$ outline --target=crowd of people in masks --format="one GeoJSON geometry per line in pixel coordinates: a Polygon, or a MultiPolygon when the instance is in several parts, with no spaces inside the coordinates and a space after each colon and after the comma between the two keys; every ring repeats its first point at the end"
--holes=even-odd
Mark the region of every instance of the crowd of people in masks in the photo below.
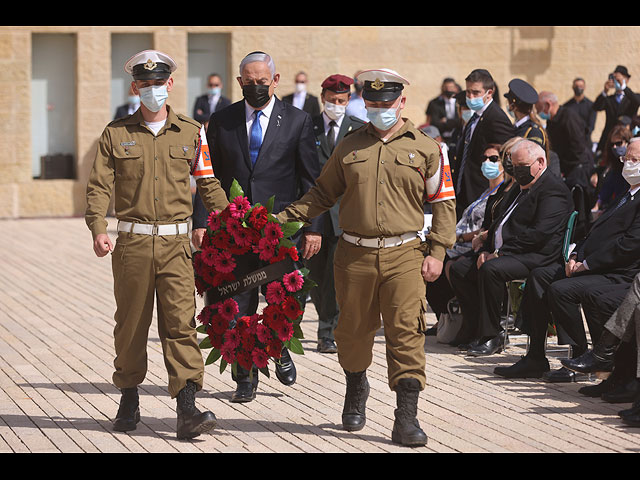
{"type": "Polygon", "coordinates": [[[426,286],[427,301],[439,320],[427,334],[443,336],[438,340],[469,356],[499,355],[509,344],[509,337],[516,333],[528,335],[526,353],[513,365],[494,368],[495,376],[512,379],[537,378],[553,383],[584,381],[596,376],[605,380],[585,382],[579,393],[613,403],[630,404],[618,413],[625,424],[640,427],[640,365],[637,352],[640,328],[640,197],[640,119],[637,115],[640,97],[629,88],[630,73],[620,64],[608,75],[596,99],[585,97],[585,80],[577,77],[572,84],[574,96],[561,104],[557,92],[539,91],[523,79],[511,79],[503,96],[489,71],[482,69],[473,70],[460,86],[452,77],[443,79],[440,95],[428,103],[423,131],[438,140],[450,159],[457,203],[456,243],[448,250],[442,276],[426,286]],[[551,369],[547,352],[547,338],[555,334],[558,345],[567,345],[569,353],[559,369],[551,369]],[[605,122],[600,138],[592,140],[596,118],[604,112],[605,122]]]}

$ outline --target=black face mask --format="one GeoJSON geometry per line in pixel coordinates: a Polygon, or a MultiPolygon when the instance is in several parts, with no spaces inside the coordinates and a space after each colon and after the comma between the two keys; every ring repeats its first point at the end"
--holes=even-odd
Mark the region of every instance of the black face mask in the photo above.
{"type": "Polygon", "coordinates": [[[584,91],[582,88],[574,87],[573,90],[575,95],[578,96],[582,95],[584,91]]]}
{"type": "Polygon", "coordinates": [[[242,88],[243,96],[250,105],[255,108],[259,108],[263,106],[270,100],[269,89],[270,85],[255,85],[252,84],[248,85],[243,85],[242,88]]]}
{"type": "Polygon", "coordinates": [[[530,165],[523,165],[521,166],[513,166],[513,175],[517,183],[522,186],[526,186],[533,181],[535,177],[531,174],[530,169],[530,165]]]}

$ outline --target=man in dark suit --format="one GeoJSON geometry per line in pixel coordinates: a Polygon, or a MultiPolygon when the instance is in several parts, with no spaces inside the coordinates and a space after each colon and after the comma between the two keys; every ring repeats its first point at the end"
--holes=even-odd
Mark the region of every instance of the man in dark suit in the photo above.
{"type": "MultiPolygon", "coordinates": [[[[575,381],[575,374],[564,368],[551,373],[545,353],[545,340],[548,324],[555,323],[558,335],[558,343],[572,345],[572,358],[580,357],[587,349],[587,339],[579,306],[588,293],[593,296],[595,289],[601,289],[601,295],[613,285],[632,282],[634,277],[640,270],[640,199],[638,193],[640,186],[639,163],[625,162],[625,170],[635,170],[634,175],[626,177],[628,182],[634,183],[627,194],[598,218],[584,238],[579,241],[566,264],[561,258],[549,266],[542,266],[533,270],[526,280],[526,286],[520,307],[523,318],[522,330],[530,335],[529,350],[526,356],[510,367],[496,367],[495,374],[511,378],[544,377],[546,381],[559,382],[575,381]]],[[[592,341],[597,342],[604,326],[596,322],[597,317],[588,315],[587,322],[592,341]]],[[[625,158],[640,160],[640,142],[631,142],[625,158]]]]}
{"type": "Polygon", "coordinates": [[[485,146],[490,143],[502,144],[507,140],[515,135],[515,129],[508,117],[498,104],[497,88],[494,79],[488,71],[483,69],[476,69],[465,78],[466,84],[466,104],[475,112],[466,125],[457,148],[453,171],[456,193],[456,203],[458,218],[467,206],[477,199],[488,186],[488,181],[481,173],[482,156],[485,146]]]}
{"type": "Polygon", "coordinates": [[[554,93],[547,91],[541,91],[536,105],[536,109],[540,117],[547,121],[546,128],[551,150],[557,153],[560,161],[560,169],[566,183],[569,188],[579,185],[584,189],[592,188],[590,182],[590,176],[594,167],[592,153],[586,139],[587,128],[581,116],[574,110],[560,105],[557,97],[554,93]]]}
{"type": "Polygon", "coordinates": [[[207,93],[196,98],[193,110],[193,118],[206,126],[206,124],[213,113],[231,104],[230,100],[222,95],[223,82],[221,76],[215,72],[209,75],[207,82],[207,93]]]}
{"type": "MultiPolygon", "coordinates": [[[[238,81],[242,88],[244,99],[210,116],[207,134],[213,168],[225,192],[229,193],[233,180],[237,180],[251,203],[266,204],[271,196],[275,196],[273,211],[274,215],[300,197],[313,186],[320,171],[311,118],[308,114],[281,101],[274,94],[280,77],[270,56],[262,52],[252,52],[241,61],[238,81]]],[[[240,368],[234,378],[238,386],[232,398],[232,402],[247,402],[255,398],[258,381],[257,368],[252,374],[240,368]]],[[[316,219],[302,231],[299,245],[303,258],[307,259],[318,252],[321,246],[322,219],[316,219]]],[[[288,351],[283,348],[283,355],[276,367],[276,375],[283,384],[290,385],[295,382],[296,374],[295,367],[288,351]]],[[[239,306],[238,317],[255,313],[258,306],[258,288],[234,297],[239,306]]],[[[195,198],[193,223],[194,227],[193,242],[196,247],[200,245],[207,219],[207,212],[202,210],[199,198],[195,198]]],[[[237,259],[239,273],[247,273],[261,267],[257,255],[248,254],[237,259]]]]}
{"type": "Polygon", "coordinates": [[[567,220],[573,208],[570,191],[557,176],[552,174],[547,168],[545,152],[541,146],[533,141],[524,139],[518,142],[510,149],[515,178],[520,188],[512,188],[504,199],[506,210],[491,224],[486,242],[477,255],[465,257],[453,263],[450,269],[450,282],[461,306],[463,317],[463,327],[459,338],[462,342],[461,349],[474,356],[493,354],[502,350],[504,343],[504,335],[500,323],[502,301],[504,294],[505,282],[525,277],[537,266],[550,264],[560,253],[567,220]]]}
{"type": "Polygon", "coordinates": [[[592,144],[591,136],[594,129],[597,113],[593,108],[593,101],[586,97],[584,92],[586,84],[584,78],[578,77],[573,80],[572,87],[574,96],[563,104],[563,106],[576,111],[585,123],[587,129],[585,134],[587,143],[590,147],[592,144]]]}
{"type": "MultiPolygon", "coordinates": [[[[336,203],[332,208],[322,215],[324,227],[321,251],[308,260],[307,265],[310,270],[310,277],[319,285],[310,292],[318,314],[318,339],[317,350],[322,353],[337,353],[334,335],[334,330],[338,322],[339,310],[335,294],[333,263],[334,253],[342,231],[339,225],[338,218],[339,203],[336,203]]],[[[365,125],[365,122],[356,117],[347,115],[346,110],[350,96],[350,86],[354,81],[352,77],[336,74],[329,77],[322,82],[321,101],[324,107],[322,114],[313,117],[313,126],[320,165],[322,169],[335,147],[347,134],[365,125]]]]}
{"type": "Polygon", "coordinates": [[[443,80],[441,87],[441,94],[429,102],[426,110],[427,124],[431,125],[436,127],[440,133],[443,140],[450,149],[455,148],[455,143],[453,135],[454,131],[461,126],[461,121],[456,106],[456,95],[460,89],[453,78],[448,77],[443,80]]]}
{"type": "Polygon", "coordinates": [[[132,88],[130,86],[128,96],[127,103],[119,106],[116,110],[114,117],[114,120],[120,118],[130,115],[137,111],[140,105],[140,97],[134,93],[132,88]]]}
{"type": "Polygon", "coordinates": [[[308,113],[312,118],[320,114],[320,108],[318,98],[307,91],[308,78],[305,72],[299,72],[295,78],[296,91],[283,97],[282,101],[290,104],[308,113]]]}
{"type": "Polygon", "coordinates": [[[601,152],[605,147],[609,133],[614,125],[618,123],[620,117],[625,116],[632,118],[636,116],[640,103],[640,97],[631,90],[628,86],[630,75],[626,67],[619,64],[605,82],[603,91],[594,101],[592,107],[595,112],[604,110],[606,115],[605,124],[597,148],[601,152]],[[608,93],[612,88],[616,91],[610,95],[608,93]]]}

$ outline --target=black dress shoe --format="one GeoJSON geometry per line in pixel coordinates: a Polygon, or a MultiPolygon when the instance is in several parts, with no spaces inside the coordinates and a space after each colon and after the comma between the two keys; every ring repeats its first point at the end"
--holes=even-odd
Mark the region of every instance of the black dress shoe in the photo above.
{"type": "Polygon", "coordinates": [[[603,393],[600,398],[609,403],[632,403],[640,394],[640,380],[634,379],[629,382],[619,386],[608,392],[603,393]]]}
{"type": "Polygon", "coordinates": [[[234,393],[233,393],[230,401],[233,403],[246,403],[254,400],[256,396],[257,386],[254,382],[248,381],[238,381],[236,389],[234,393]]]}
{"type": "Polygon", "coordinates": [[[614,363],[612,358],[603,359],[598,357],[593,350],[590,350],[575,358],[563,358],[560,360],[563,366],[575,372],[586,374],[600,372],[609,372],[613,371],[614,363]]]}
{"type": "Polygon", "coordinates": [[[337,347],[334,341],[330,339],[323,338],[318,341],[317,351],[321,353],[337,353],[337,347]]]}
{"type": "Polygon", "coordinates": [[[467,355],[474,356],[486,356],[501,352],[504,347],[504,334],[502,334],[489,339],[484,341],[480,340],[477,345],[471,346],[467,351],[467,355]]]}
{"type": "Polygon", "coordinates": [[[622,418],[631,415],[640,414],[640,394],[635,400],[631,407],[620,411],[619,410],[618,415],[622,418]]]}
{"type": "Polygon", "coordinates": [[[549,361],[545,358],[538,360],[532,359],[526,356],[522,356],[520,360],[513,365],[508,367],[497,367],[493,370],[495,374],[506,378],[541,378],[544,374],[550,370],[549,361]]]}
{"type": "Polygon", "coordinates": [[[278,362],[275,363],[276,376],[281,383],[287,386],[289,386],[295,383],[297,376],[296,368],[287,348],[283,348],[281,357],[278,362]]]}
{"type": "Polygon", "coordinates": [[[547,372],[542,376],[543,380],[549,383],[569,383],[577,381],[578,374],[562,366],[560,369],[547,372]]]}
{"type": "Polygon", "coordinates": [[[627,425],[636,427],[640,427],[640,412],[636,412],[638,413],[628,415],[623,417],[622,418],[623,423],[627,425]]]}
{"type": "Polygon", "coordinates": [[[450,344],[456,346],[457,350],[461,352],[466,352],[471,348],[478,346],[480,344],[480,340],[478,339],[474,339],[469,341],[464,341],[461,343],[453,342],[450,344]]]}

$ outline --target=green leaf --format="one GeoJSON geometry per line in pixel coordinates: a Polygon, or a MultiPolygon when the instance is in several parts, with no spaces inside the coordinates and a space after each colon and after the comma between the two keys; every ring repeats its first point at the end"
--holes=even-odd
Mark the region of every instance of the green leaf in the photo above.
{"type": "Polygon", "coordinates": [[[199,345],[200,349],[208,349],[213,347],[211,343],[211,341],[209,337],[207,336],[201,341],[199,345]]]}
{"type": "Polygon", "coordinates": [[[244,193],[241,186],[240,185],[236,179],[234,179],[230,188],[229,200],[230,202],[234,199],[239,196],[244,197],[244,193]]]}
{"type": "Polygon", "coordinates": [[[223,358],[220,363],[220,373],[223,373],[226,368],[228,364],[227,363],[223,358]]]}
{"type": "Polygon", "coordinates": [[[268,378],[270,378],[270,375],[268,367],[263,367],[265,368],[260,368],[259,371],[268,378]]]}
{"type": "Polygon", "coordinates": [[[272,213],[274,205],[275,197],[276,196],[271,196],[268,200],[266,205],[267,211],[270,215],[272,213]]]}
{"type": "Polygon", "coordinates": [[[291,237],[297,232],[304,226],[304,222],[287,222],[281,226],[282,232],[284,237],[291,237]]]}
{"type": "Polygon", "coordinates": [[[294,353],[303,355],[304,354],[304,350],[301,343],[298,338],[294,337],[291,338],[291,339],[286,342],[285,341],[285,346],[292,352],[294,353]]]}
{"type": "Polygon", "coordinates": [[[221,355],[221,353],[219,349],[213,349],[209,354],[205,362],[205,365],[209,365],[215,362],[221,355]]]}
{"type": "Polygon", "coordinates": [[[196,331],[199,333],[206,334],[206,326],[202,324],[201,324],[196,327],[196,331]]]}
{"type": "Polygon", "coordinates": [[[294,330],[294,337],[299,339],[303,339],[304,337],[303,331],[302,330],[299,324],[294,324],[293,328],[294,330]]]}
{"type": "Polygon", "coordinates": [[[281,238],[278,247],[290,248],[294,246],[294,242],[287,238],[281,238]]]}

